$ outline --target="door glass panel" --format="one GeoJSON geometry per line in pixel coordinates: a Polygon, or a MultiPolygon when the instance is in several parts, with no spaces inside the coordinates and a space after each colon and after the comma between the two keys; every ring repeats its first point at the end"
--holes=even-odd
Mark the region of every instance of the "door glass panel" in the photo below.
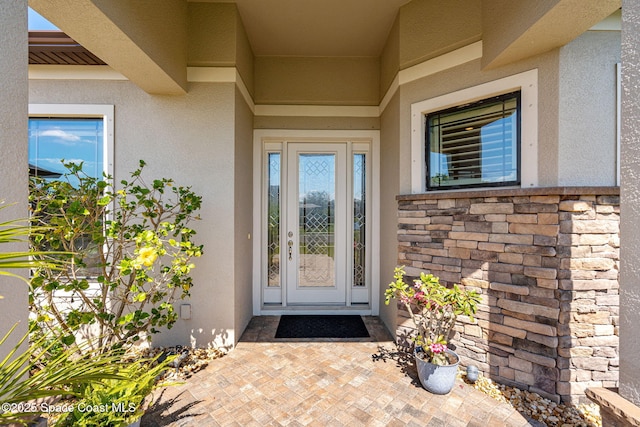
{"type": "Polygon", "coordinates": [[[353,240],[353,285],[357,287],[365,286],[366,260],[365,252],[366,244],[366,181],[366,171],[365,154],[361,153],[353,154],[353,240]]]}
{"type": "Polygon", "coordinates": [[[267,238],[267,260],[268,282],[268,287],[280,287],[280,273],[280,180],[281,158],[280,153],[268,153],[268,196],[267,207],[268,211],[267,238]]]}
{"type": "Polygon", "coordinates": [[[298,287],[335,287],[335,270],[334,263],[335,249],[334,245],[335,239],[334,231],[335,227],[335,170],[336,158],[335,154],[299,154],[299,184],[298,188],[299,204],[299,258],[298,287]]]}

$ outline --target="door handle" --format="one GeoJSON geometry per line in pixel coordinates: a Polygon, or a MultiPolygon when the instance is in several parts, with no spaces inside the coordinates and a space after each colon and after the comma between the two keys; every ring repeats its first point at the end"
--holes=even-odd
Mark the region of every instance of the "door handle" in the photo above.
{"type": "Polygon", "coordinates": [[[293,242],[290,238],[290,240],[288,240],[288,248],[289,260],[292,260],[292,252],[293,242]]]}

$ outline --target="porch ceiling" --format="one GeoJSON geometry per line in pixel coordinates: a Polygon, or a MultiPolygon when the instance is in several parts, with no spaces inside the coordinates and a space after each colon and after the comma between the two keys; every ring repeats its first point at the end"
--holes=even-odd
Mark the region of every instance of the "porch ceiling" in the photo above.
{"type": "Polygon", "coordinates": [[[379,56],[399,9],[411,0],[303,0],[212,0],[215,2],[236,3],[255,55],[262,56],[274,55],[282,56],[379,56]]]}

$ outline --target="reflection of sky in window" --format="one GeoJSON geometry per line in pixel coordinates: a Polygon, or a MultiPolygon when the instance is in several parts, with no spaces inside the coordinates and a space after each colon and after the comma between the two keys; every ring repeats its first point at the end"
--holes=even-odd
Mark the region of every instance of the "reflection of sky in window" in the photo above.
{"type": "Polygon", "coordinates": [[[39,169],[59,173],[67,172],[61,161],[78,163],[83,162],[83,171],[88,175],[95,177],[101,177],[104,169],[102,148],[103,134],[103,120],[95,118],[85,119],[68,119],[30,118],[29,123],[29,164],[39,169]]]}
{"type": "Polygon", "coordinates": [[[28,30],[59,30],[58,28],[39,14],[35,11],[29,7],[28,10],[28,30]]]}
{"type": "Polygon", "coordinates": [[[516,122],[517,115],[514,111],[511,115],[495,121],[482,127],[481,131],[482,151],[481,150],[482,179],[484,182],[507,181],[516,180],[516,167],[514,163],[514,154],[516,151],[516,139],[514,134],[517,125],[516,122]]]}

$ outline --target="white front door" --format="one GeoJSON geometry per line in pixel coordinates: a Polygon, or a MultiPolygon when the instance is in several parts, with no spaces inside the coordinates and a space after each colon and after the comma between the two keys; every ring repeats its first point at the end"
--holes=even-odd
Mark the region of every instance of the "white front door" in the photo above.
{"type": "Polygon", "coordinates": [[[289,304],[346,304],[347,262],[347,179],[346,144],[342,143],[331,144],[289,143],[287,150],[287,168],[286,225],[282,231],[286,234],[286,241],[284,265],[287,300],[289,304]]]}
{"type": "Polygon", "coordinates": [[[256,170],[260,170],[259,227],[256,251],[258,262],[254,266],[259,282],[256,288],[260,310],[308,310],[339,310],[344,307],[356,310],[373,312],[371,307],[376,300],[373,290],[377,283],[372,258],[377,244],[373,211],[375,188],[372,177],[372,138],[303,138],[291,140],[270,137],[258,140],[259,154],[256,170]]]}

